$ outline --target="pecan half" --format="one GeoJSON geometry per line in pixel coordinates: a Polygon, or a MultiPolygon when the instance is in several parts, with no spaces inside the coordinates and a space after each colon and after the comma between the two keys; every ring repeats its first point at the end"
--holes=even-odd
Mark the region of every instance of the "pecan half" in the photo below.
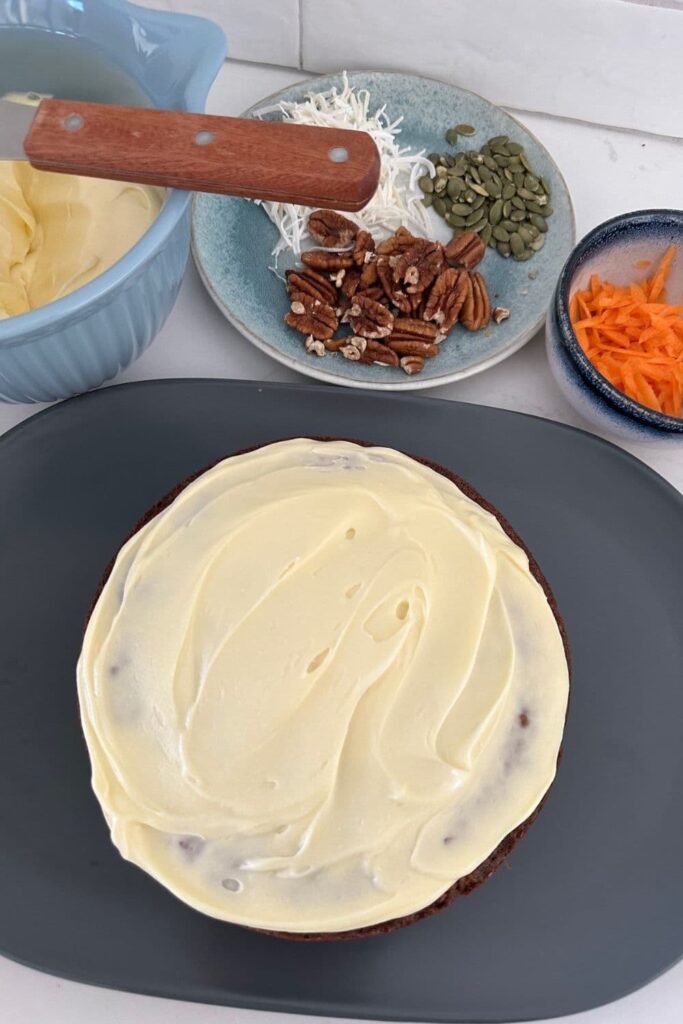
{"type": "Polygon", "coordinates": [[[371,259],[362,266],[360,284],[361,289],[367,289],[376,285],[378,281],[378,267],[376,258],[371,259]]]}
{"type": "Polygon", "coordinates": [[[400,356],[419,356],[423,358],[433,358],[439,353],[439,345],[415,340],[396,340],[391,337],[387,338],[387,345],[400,356]]]}
{"type": "Polygon", "coordinates": [[[462,312],[465,303],[472,290],[472,285],[470,277],[467,271],[463,269],[446,268],[437,278],[433,285],[424,307],[423,314],[424,320],[435,322],[441,331],[447,333],[457,321],[462,312]]]}
{"type": "Polygon", "coordinates": [[[387,346],[375,340],[368,340],[366,348],[361,357],[361,361],[368,364],[378,363],[394,367],[399,366],[399,356],[391,349],[387,346]]]}
{"type": "Polygon", "coordinates": [[[344,276],[340,284],[343,295],[350,299],[355,295],[360,285],[361,273],[358,269],[353,268],[345,271],[344,276]]]}
{"type": "Polygon", "coordinates": [[[406,227],[400,226],[393,235],[383,241],[375,248],[378,255],[389,255],[400,254],[413,245],[417,240],[406,227]]]}
{"type": "Polygon", "coordinates": [[[383,338],[391,334],[394,323],[394,318],[390,310],[383,305],[364,296],[355,296],[351,305],[344,316],[344,320],[349,322],[355,334],[368,338],[383,338]]]}
{"type": "Polygon", "coordinates": [[[323,247],[344,246],[350,244],[358,233],[358,227],[355,223],[333,210],[316,210],[310,214],[308,222],[308,230],[312,237],[323,247]]]}
{"type": "Polygon", "coordinates": [[[351,254],[340,252],[333,252],[317,249],[312,249],[301,252],[301,260],[304,265],[317,271],[334,272],[355,266],[351,254]]]}
{"type": "Polygon", "coordinates": [[[336,300],[336,290],[332,283],[327,278],[313,270],[305,269],[300,271],[292,270],[286,272],[286,285],[290,296],[295,292],[303,292],[332,306],[336,300]]]}
{"type": "Polygon", "coordinates": [[[400,359],[400,365],[406,374],[411,375],[421,372],[424,367],[424,359],[420,356],[405,356],[400,359]]]}
{"type": "Polygon", "coordinates": [[[400,255],[393,269],[394,280],[396,284],[401,285],[408,294],[420,294],[430,285],[441,270],[444,262],[443,247],[438,243],[419,244],[419,242],[400,255]]]}
{"type": "Polygon", "coordinates": [[[378,284],[363,289],[362,274],[361,275],[361,279],[360,286],[355,296],[367,298],[385,305],[386,296],[383,288],[378,284]]]}
{"type": "Polygon", "coordinates": [[[329,305],[304,292],[294,292],[291,297],[292,301],[289,312],[285,314],[284,318],[287,324],[305,335],[311,335],[314,339],[323,340],[331,338],[338,326],[338,320],[335,310],[329,305]]]}
{"type": "Polygon", "coordinates": [[[477,272],[469,273],[472,289],[463,306],[459,321],[469,330],[479,330],[488,324],[490,317],[490,302],[484,280],[481,274],[477,272]]]}
{"type": "Polygon", "coordinates": [[[409,315],[412,311],[412,307],[411,298],[407,295],[399,288],[395,285],[393,270],[387,257],[380,257],[376,264],[377,274],[387,300],[392,304],[398,308],[401,313],[409,315]]]}
{"type": "Polygon", "coordinates": [[[355,240],[354,248],[352,254],[354,262],[357,267],[361,267],[372,260],[375,248],[375,243],[371,234],[365,230],[359,230],[355,240]]]}
{"type": "Polygon", "coordinates": [[[455,235],[445,247],[445,257],[449,264],[456,267],[463,267],[469,270],[473,269],[483,258],[487,247],[477,233],[470,231],[465,231],[458,235],[455,235]]]}
{"type": "Polygon", "coordinates": [[[431,343],[435,341],[438,331],[437,325],[423,321],[422,319],[406,318],[395,318],[392,332],[390,336],[390,342],[413,341],[431,343]]]}

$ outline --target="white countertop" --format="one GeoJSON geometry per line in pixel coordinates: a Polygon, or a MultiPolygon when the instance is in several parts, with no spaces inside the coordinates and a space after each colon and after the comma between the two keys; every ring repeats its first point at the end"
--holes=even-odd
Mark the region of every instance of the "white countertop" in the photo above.
{"type": "MultiPolygon", "coordinates": [[[[514,112],[550,150],[564,174],[574,200],[579,237],[596,224],[618,213],[638,208],[680,207],[683,142],[626,132],[540,115],[514,112]]],[[[285,1024],[285,1015],[181,1003],[92,988],[43,975],[0,957],[0,1021],[5,1024],[228,1024],[285,1024]]],[[[256,350],[229,325],[206,296],[193,266],[189,268],[175,309],[152,347],[115,382],[167,377],[223,377],[295,382],[305,380],[256,350]]],[[[546,362],[541,334],[514,356],[481,375],[422,394],[524,411],[577,426],[583,425],[557,389],[546,362]]],[[[577,1024],[679,1024],[683,1018],[683,962],[640,991],[612,1005],[565,1019],[577,1024]]],[[[303,77],[301,72],[268,66],[227,62],[208,100],[208,112],[236,114],[265,95],[303,77]]],[[[627,449],[683,491],[683,450],[679,447],[632,444],[627,449]]],[[[41,407],[0,405],[0,434],[34,413],[41,407]]]]}

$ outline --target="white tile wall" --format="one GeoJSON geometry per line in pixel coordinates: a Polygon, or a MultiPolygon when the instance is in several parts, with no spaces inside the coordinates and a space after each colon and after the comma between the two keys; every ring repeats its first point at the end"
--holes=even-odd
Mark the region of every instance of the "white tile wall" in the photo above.
{"type": "Polygon", "coordinates": [[[349,68],[405,69],[451,81],[508,107],[683,138],[683,0],[361,0],[141,0],[149,5],[200,14],[219,22],[227,34],[230,58],[324,71],[349,68]]]}
{"type": "Polygon", "coordinates": [[[294,67],[300,67],[299,0],[138,0],[142,5],[203,16],[217,22],[226,32],[229,58],[294,67]]]}
{"type": "Polygon", "coordinates": [[[407,69],[455,82],[506,106],[675,136],[683,136],[683,11],[612,0],[388,0],[303,0],[303,63],[307,69],[325,71],[343,67],[407,69]]]}

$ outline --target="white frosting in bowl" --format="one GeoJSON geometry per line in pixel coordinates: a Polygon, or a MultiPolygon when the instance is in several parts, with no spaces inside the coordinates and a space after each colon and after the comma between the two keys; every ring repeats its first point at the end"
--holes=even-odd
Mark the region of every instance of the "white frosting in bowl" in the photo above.
{"type": "Polygon", "coordinates": [[[188,903],[213,917],[256,927],[293,932],[335,932],[371,925],[420,910],[477,867],[538,805],[554,777],[566,711],[569,672],[557,621],[523,551],[505,533],[497,520],[441,474],[393,450],[299,438],[224,460],[185,488],[177,498],[123,546],[89,621],[78,668],[80,710],[93,768],[93,784],[118,849],[188,903]]]}

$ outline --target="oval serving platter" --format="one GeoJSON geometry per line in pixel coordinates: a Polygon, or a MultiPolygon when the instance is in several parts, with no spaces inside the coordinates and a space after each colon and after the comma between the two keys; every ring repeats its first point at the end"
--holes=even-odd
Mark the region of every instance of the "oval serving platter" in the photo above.
{"type": "MultiPolygon", "coordinates": [[[[207,291],[223,314],[248,340],[285,366],[326,382],[379,390],[419,389],[449,383],[486,370],[518,350],[541,328],[559,273],[575,241],[574,213],[565,181],[548,152],[528,130],[505,111],[477,95],[446,83],[410,74],[372,71],[348,72],[349,83],[356,89],[368,89],[372,113],[384,105],[390,120],[403,117],[399,145],[427,152],[455,152],[445,141],[445,133],[453,124],[468,123],[476,127],[476,135],[459,140],[458,149],[478,148],[491,136],[503,134],[522,143],[535,171],[545,177],[550,185],[553,211],[544,248],[527,262],[514,262],[489,249],[481,266],[493,303],[510,309],[510,319],[473,333],[456,324],[436,358],[427,361],[423,372],[411,378],[398,369],[350,362],[337,353],[320,358],[305,351],[302,336],[282,322],[290,304],[283,283],[270,268],[275,263],[271,254],[279,232],[258,205],[242,198],[199,193],[194,202],[192,241],[194,258],[207,291]]],[[[303,99],[308,93],[342,87],[341,73],[303,81],[265,98],[244,112],[245,117],[283,102],[303,99]]],[[[432,210],[428,211],[434,237],[446,241],[453,232],[432,210]]],[[[281,254],[278,264],[280,272],[294,264],[292,254],[281,254]]]]}
{"type": "Polygon", "coordinates": [[[48,972],[98,985],[210,1003],[329,1016],[440,1022],[509,1022],[576,1013],[627,994],[675,962],[683,952],[683,917],[680,723],[683,717],[681,604],[683,496],[636,459],[587,433],[519,413],[412,396],[380,395],[339,389],[211,380],[166,380],[110,387],[41,412],[0,439],[0,804],[0,953],[48,972]],[[230,452],[286,437],[312,435],[360,438],[423,456],[465,477],[508,518],[535,554],[556,596],[568,633],[572,658],[572,687],[562,762],[542,815],[503,868],[480,889],[432,917],[383,937],[332,943],[291,942],[216,921],[194,911],[117,853],[90,785],[90,767],[79,721],[75,674],[85,618],[104,567],[138,518],[179,481],[230,452]]]}

